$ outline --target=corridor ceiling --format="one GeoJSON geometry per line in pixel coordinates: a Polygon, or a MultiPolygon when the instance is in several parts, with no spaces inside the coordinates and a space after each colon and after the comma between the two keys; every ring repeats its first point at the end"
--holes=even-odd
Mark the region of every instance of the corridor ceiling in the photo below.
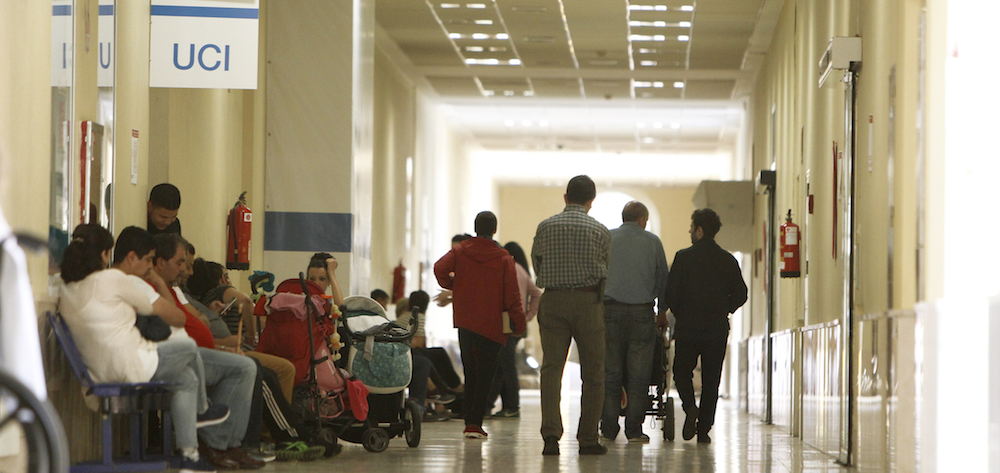
{"type": "Polygon", "coordinates": [[[751,92],[783,2],[777,0],[376,0],[377,43],[403,66],[404,72],[439,103],[446,104],[454,124],[472,134],[482,149],[639,153],[660,154],[733,152],[742,122],[744,100],[751,92]]]}

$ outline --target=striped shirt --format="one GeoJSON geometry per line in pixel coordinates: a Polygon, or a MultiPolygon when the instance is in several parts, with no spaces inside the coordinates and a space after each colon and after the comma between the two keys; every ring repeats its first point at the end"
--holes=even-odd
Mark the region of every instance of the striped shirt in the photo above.
{"type": "Polygon", "coordinates": [[[534,238],[531,257],[537,275],[536,286],[552,289],[567,289],[581,287],[594,286],[607,277],[610,251],[610,232],[606,227],[588,214],[583,206],[569,203],[562,212],[550,217],[539,224],[534,238]]]}

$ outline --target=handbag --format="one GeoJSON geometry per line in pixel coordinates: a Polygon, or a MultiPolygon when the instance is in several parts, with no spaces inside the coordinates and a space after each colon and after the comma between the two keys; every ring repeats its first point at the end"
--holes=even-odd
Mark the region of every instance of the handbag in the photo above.
{"type": "Polygon", "coordinates": [[[171,334],[171,327],[163,319],[155,315],[137,315],[135,324],[142,336],[148,340],[155,342],[166,340],[171,334]]]}

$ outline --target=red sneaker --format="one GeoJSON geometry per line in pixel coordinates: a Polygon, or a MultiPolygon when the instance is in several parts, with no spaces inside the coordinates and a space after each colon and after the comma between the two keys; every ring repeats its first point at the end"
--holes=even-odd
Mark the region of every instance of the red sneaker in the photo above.
{"type": "Polygon", "coordinates": [[[488,434],[478,425],[471,424],[467,425],[464,431],[464,437],[470,439],[484,439],[488,437],[488,434]]]}

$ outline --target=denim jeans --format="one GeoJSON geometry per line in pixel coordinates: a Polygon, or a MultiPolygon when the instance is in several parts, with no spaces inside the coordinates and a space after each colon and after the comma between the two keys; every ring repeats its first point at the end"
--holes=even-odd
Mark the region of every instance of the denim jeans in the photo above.
{"type": "Polygon", "coordinates": [[[235,447],[240,447],[246,432],[250,414],[255,381],[257,377],[257,364],[249,357],[207,348],[198,348],[204,366],[205,382],[209,398],[214,402],[227,405],[230,410],[230,416],[225,422],[201,429],[199,433],[202,440],[209,446],[218,450],[225,450],[235,447]]]}
{"type": "Polygon", "coordinates": [[[173,421],[177,448],[198,448],[196,421],[198,413],[203,412],[207,407],[203,377],[199,376],[202,369],[198,348],[193,339],[185,337],[157,343],[158,366],[151,380],[173,382],[179,384],[167,389],[171,390],[171,414],[173,421]]]}
{"type": "Polygon", "coordinates": [[[657,332],[654,310],[652,304],[636,304],[606,303],[605,308],[605,325],[606,347],[605,370],[605,395],[602,416],[602,435],[607,438],[614,439],[619,431],[619,418],[622,387],[628,392],[628,405],[625,417],[625,432],[627,438],[636,438],[642,434],[642,425],[646,410],[657,332]],[[627,380],[623,379],[623,372],[627,373],[627,380]]]}

